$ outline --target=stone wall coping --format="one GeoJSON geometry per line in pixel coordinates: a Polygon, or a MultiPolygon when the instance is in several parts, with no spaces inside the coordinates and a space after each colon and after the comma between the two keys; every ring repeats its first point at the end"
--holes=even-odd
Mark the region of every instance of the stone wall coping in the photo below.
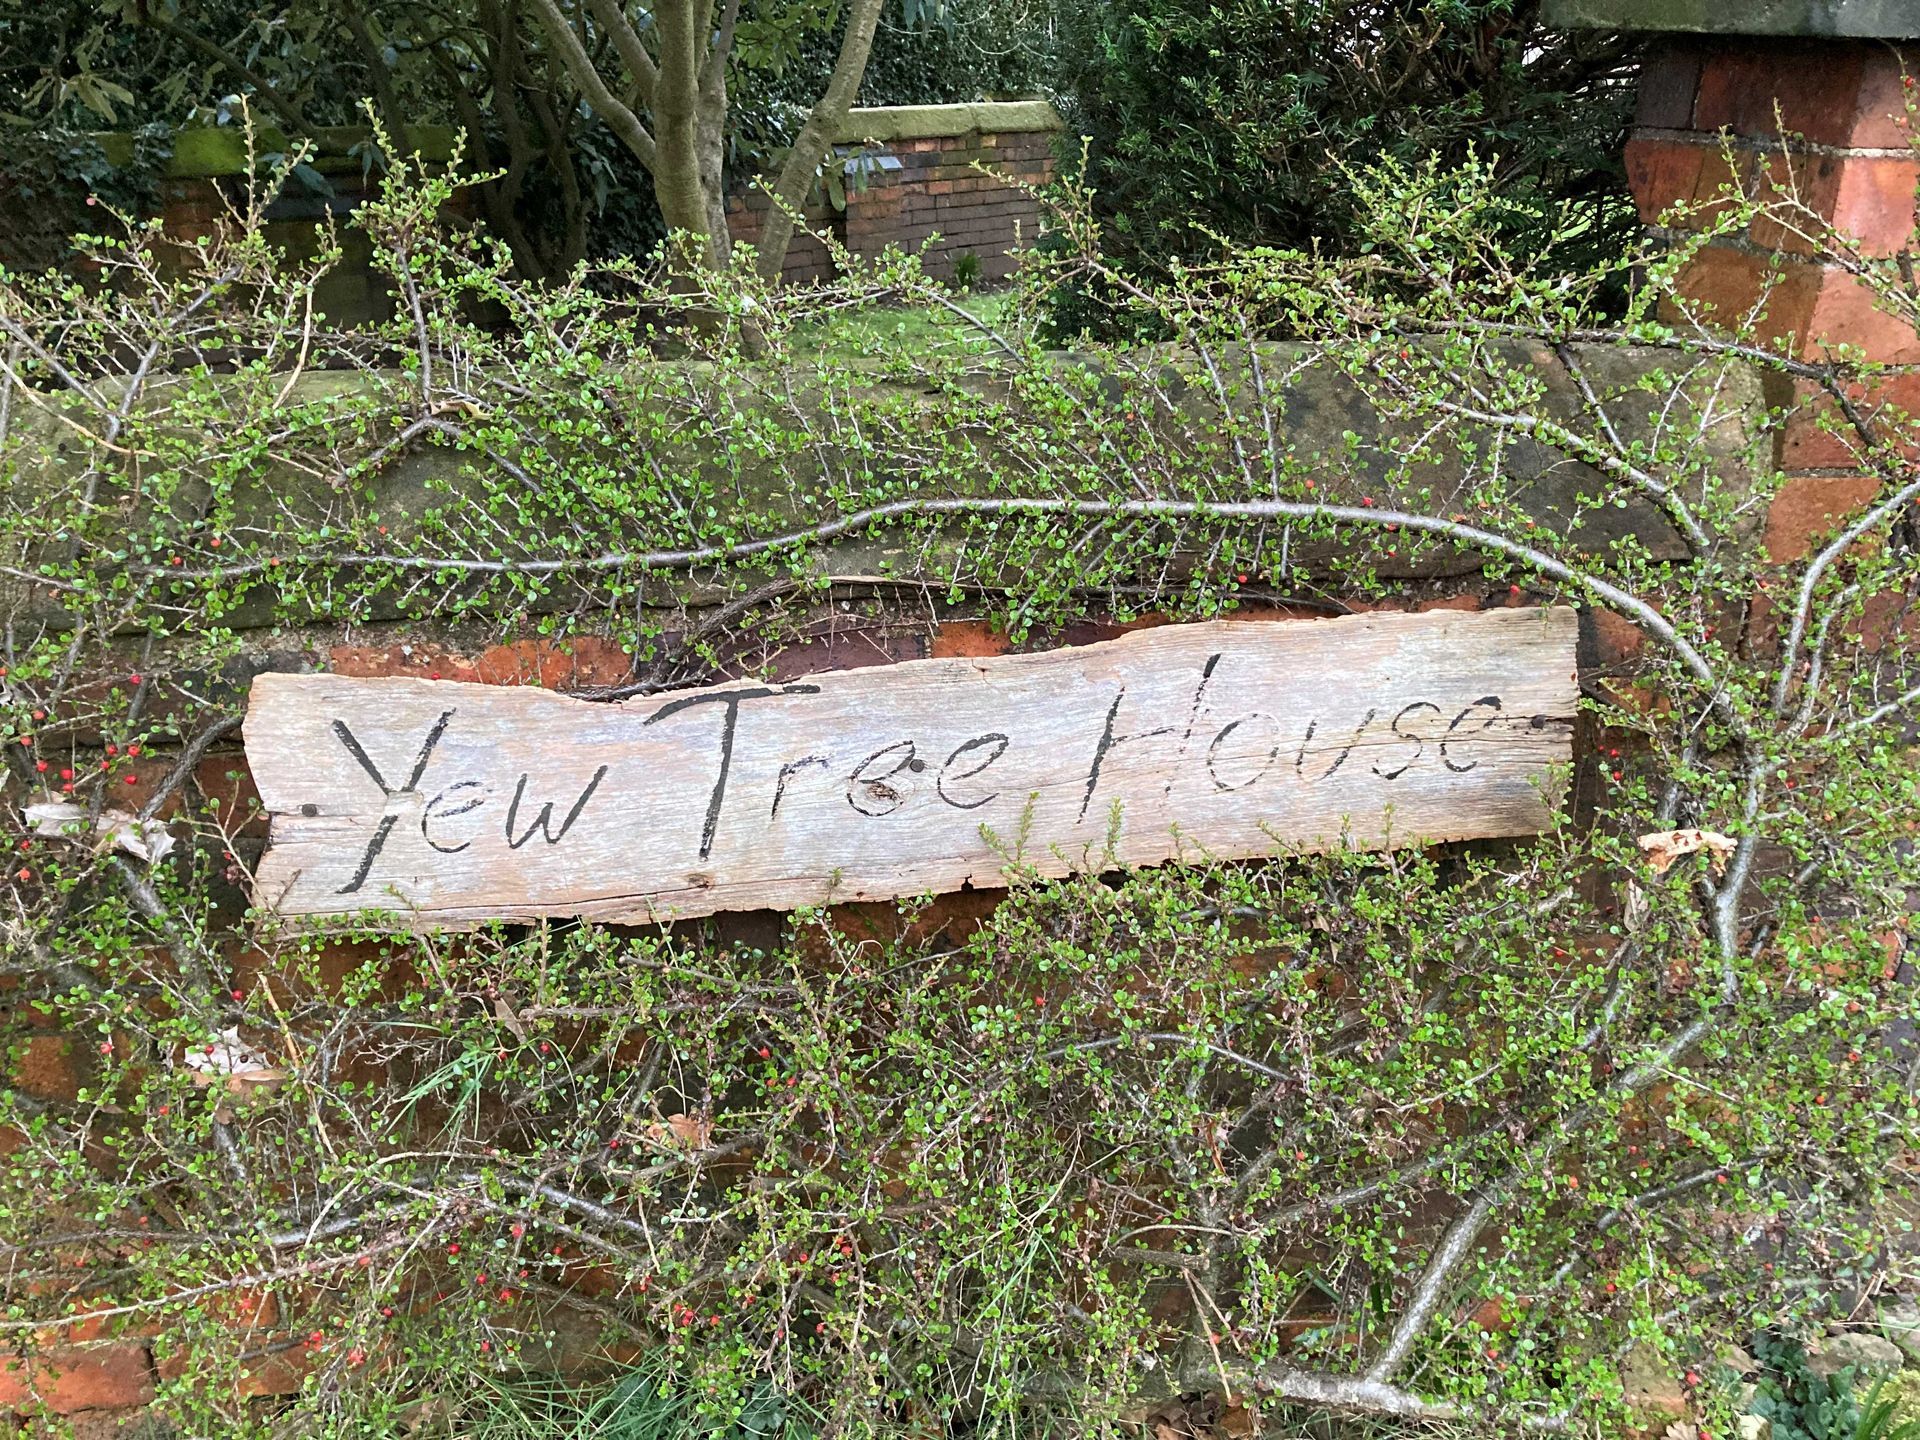
{"type": "Polygon", "coordinates": [[[1685,32],[1698,34],[1843,38],[1920,38],[1920,5],[1913,0],[1733,0],[1557,0],[1545,0],[1542,22],[1554,27],[1685,32]]]}
{"type": "Polygon", "coordinates": [[[905,140],[960,137],[972,133],[1015,133],[1056,132],[1064,129],[1064,120],[1052,104],[1043,98],[1011,101],[983,101],[952,104],[853,108],[835,138],[836,143],[883,142],[905,140]]]}
{"type": "MultiPolygon", "coordinates": [[[[172,154],[161,172],[163,178],[181,179],[244,175],[248,173],[248,147],[245,132],[236,127],[189,126],[174,131],[172,154]]],[[[313,148],[306,161],[320,172],[337,174],[361,171],[363,162],[352,150],[371,136],[363,126],[318,127],[310,138],[313,148]]],[[[416,151],[427,161],[444,162],[451,158],[457,131],[452,126],[423,124],[412,126],[406,139],[408,152],[416,151]]],[[[256,157],[288,152],[297,142],[278,126],[262,125],[255,128],[253,150],[256,157]]],[[[94,135],[110,163],[124,167],[133,161],[134,139],[126,133],[102,132],[94,135]]]]}
{"type": "MultiPolygon", "coordinates": [[[[1065,121],[1051,103],[1043,99],[952,104],[853,108],[834,140],[842,144],[959,137],[974,133],[1017,133],[1058,132],[1065,121]]],[[[249,171],[246,133],[236,127],[184,127],[174,132],[172,154],[161,172],[164,179],[188,179],[243,175],[249,171]]],[[[353,149],[368,139],[370,131],[360,125],[317,128],[308,162],[320,172],[339,174],[360,171],[363,162],[353,149]]],[[[411,127],[405,146],[430,161],[444,162],[451,158],[457,133],[453,126],[424,124],[411,127]]],[[[124,167],[134,160],[134,137],[122,132],[100,132],[94,136],[111,164],[124,167]]],[[[287,152],[296,142],[276,125],[257,126],[253,146],[256,156],[287,152]]]]}

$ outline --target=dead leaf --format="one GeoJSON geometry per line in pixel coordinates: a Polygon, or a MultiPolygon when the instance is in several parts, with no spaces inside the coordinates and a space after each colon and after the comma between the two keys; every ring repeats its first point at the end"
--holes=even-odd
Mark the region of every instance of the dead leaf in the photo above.
{"type": "Polygon", "coordinates": [[[694,1151],[704,1150],[709,1147],[712,1127],[709,1118],[681,1113],[667,1117],[664,1123],[649,1124],[645,1129],[645,1135],[654,1144],[671,1148],[676,1147],[694,1151]]]}
{"type": "Polygon", "coordinates": [[[1237,1403],[1224,1411],[1215,1423],[1215,1427],[1226,1440],[1253,1440],[1259,1429],[1258,1417],[1245,1405],[1237,1403]]]}
{"type": "Polygon", "coordinates": [[[1714,875],[1723,875],[1729,859],[1736,849],[1736,841],[1722,834],[1698,829],[1679,829],[1641,835],[1637,841],[1655,874],[1664,874],[1680,856],[1704,851],[1708,852],[1714,875]]]}
{"type": "Polygon", "coordinates": [[[516,1038],[524,1043],[528,1040],[528,1032],[515,1011],[504,999],[496,997],[493,1002],[494,1015],[516,1038]]]}
{"type": "Polygon", "coordinates": [[[186,1048],[179,1063],[190,1072],[191,1081],[201,1089],[222,1083],[228,1095],[247,1098],[268,1092],[287,1077],[287,1071],[272,1064],[267,1057],[242,1042],[237,1029],[231,1027],[218,1033],[212,1043],[186,1048]]]}
{"type": "MultiPolygon", "coordinates": [[[[138,859],[154,862],[164,859],[176,843],[160,821],[143,821],[124,810],[104,810],[99,817],[95,853],[118,847],[138,859]]],[[[93,821],[90,812],[86,807],[66,802],[46,802],[27,806],[23,813],[29,829],[79,838],[93,821]]]]}

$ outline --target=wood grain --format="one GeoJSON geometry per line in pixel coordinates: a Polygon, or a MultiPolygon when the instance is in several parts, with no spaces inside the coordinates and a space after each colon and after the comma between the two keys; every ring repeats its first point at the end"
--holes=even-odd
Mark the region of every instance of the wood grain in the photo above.
{"type": "Polygon", "coordinates": [[[1379,848],[1537,832],[1553,813],[1554,767],[1569,761],[1576,694],[1573,611],[1539,608],[1368,614],[1321,621],[1213,622],[1144,630],[1107,642],[1034,654],[914,661],[771,684],[732,682],[611,705],[530,689],[418,680],[267,674],[253,682],[245,747],[272,825],[255,898],[288,917],[391,911],[392,923],[423,929],[553,915],[648,923],[738,909],[775,909],[1002,885],[1010,863],[1042,875],[1339,847],[1379,848]]]}

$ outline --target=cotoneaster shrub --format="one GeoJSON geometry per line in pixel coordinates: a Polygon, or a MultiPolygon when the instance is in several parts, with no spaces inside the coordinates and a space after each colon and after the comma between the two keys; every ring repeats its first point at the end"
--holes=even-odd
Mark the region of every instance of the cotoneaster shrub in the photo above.
{"type": "MultiPolygon", "coordinates": [[[[98,239],[87,279],[5,277],[0,327],[5,643],[7,1138],[0,1164],[5,1344],[41,1364],[135,1337],[159,1362],[158,1415],[194,1435],[472,1434],[589,1354],[698,1434],[1116,1434],[1163,1396],[1212,1391],[1269,1419],[1317,1406],[1399,1420],[1622,1433],[1622,1362],[1683,1367],[1762,1327],[1791,1327],[1877,1259],[1915,1123],[1902,1046],[1915,809],[1911,416],[1858,402],[1879,375],[1845,358],[1811,366],[1661,312],[1679,256],[1621,255],[1573,283],[1508,251],[1512,205],[1486,173],[1387,168],[1362,177],[1366,260],[1256,250],[1148,283],[1103,260],[1084,211],[1062,212],[1060,260],[986,329],[898,257],[825,292],[770,292],[735,274],[696,292],[627,266],[615,286],[520,287],[497,248],[438,226],[450,182],[407,173],[360,216],[394,287],[391,325],[332,332],[306,302],[328,256],[293,268],[259,240],[256,210],[183,254],[147,231],[98,239]],[[1620,662],[1588,676],[1577,804],[1529,842],[1035,881],[1012,835],[1000,904],[876,906],[648,931],[560,924],[434,936],[293,932],[247,910],[246,875],[259,850],[234,737],[244,676],[347,638],[473,651],[505,638],[625,648],[632,667],[603,697],[734,674],[850,615],[983,617],[1030,643],[1081,617],[1208,616],[1277,600],[1309,612],[1442,593],[1588,609],[1620,662]],[[1770,563],[1754,538],[1774,488],[1755,375],[1810,379],[1882,493],[1802,562],[1770,563]],[[1086,279],[1169,342],[1052,354],[1034,336],[1046,285],[1086,279]],[[851,354],[830,319],[884,304],[923,309],[901,347],[877,324],[851,354]],[[166,825],[173,852],[143,861],[94,828],[120,810],[166,825]],[[1303,451],[1310,396],[1349,395],[1357,428],[1303,451]],[[1714,838],[1659,872],[1635,839],[1681,826],[1714,838]],[[1578,467],[1558,525],[1535,514],[1541,467],[1578,467]],[[1638,275],[1625,321],[1597,323],[1594,297],[1638,275]],[[28,834],[23,807],[65,801],[80,818],[28,834]],[[77,1062],[76,1084],[48,1083],[48,1046],[77,1062]],[[256,1399],[241,1379],[272,1372],[295,1393],[256,1399]],[[1282,315],[1304,344],[1260,340],[1282,315]],[[1452,581],[1406,578],[1446,556],[1452,581]]],[[[1860,262],[1891,305],[1910,305],[1890,267],[1860,262]]],[[[1732,1398],[1707,1383],[1694,1403],[1716,1428],[1732,1398]]]]}

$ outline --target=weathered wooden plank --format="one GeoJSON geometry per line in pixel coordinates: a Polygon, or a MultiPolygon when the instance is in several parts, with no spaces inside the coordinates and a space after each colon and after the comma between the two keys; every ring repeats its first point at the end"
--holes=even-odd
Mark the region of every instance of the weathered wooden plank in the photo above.
{"type": "Polygon", "coordinates": [[[983,659],[937,659],[813,676],[792,684],[730,683],[610,705],[535,690],[413,680],[270,674],[255,680],[244,732],[249,761],[272,823],[256,899],[284,915],[319,916],[385,909],[406,926],[461,926],[488,919],[575,915],[630,922],[997,886],[1012,861],[1047,876],[1184,859],[1239,858],[1348,845],[1375,848],[1537,832],[1552,813],[1550,768],[1569,759],[1576,694],[1573,611],[1541,608],[1167,626],[1084,647],[983,659]]]}

